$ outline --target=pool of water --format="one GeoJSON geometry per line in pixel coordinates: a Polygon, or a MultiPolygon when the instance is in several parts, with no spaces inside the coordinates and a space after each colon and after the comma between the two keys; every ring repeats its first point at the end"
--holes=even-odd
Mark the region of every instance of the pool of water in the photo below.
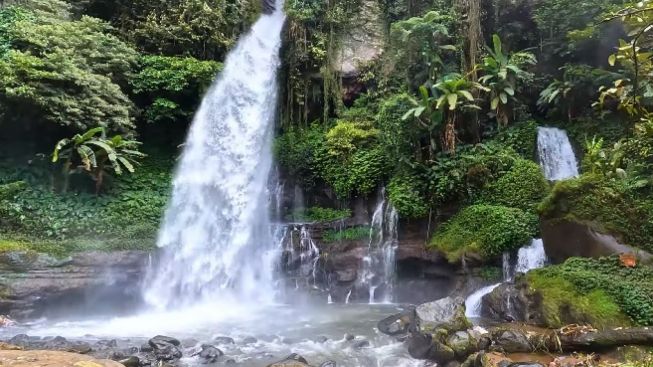
{"type": "MultiPolygon", "coordinates": [[[[0,330],[0,334],[5,339],[17,334],[24,333],[34,337],[63,336],[70,340],[80,340],[92,343],[101,339],[116,339],[121,346],[139,346],[155,335],[168,335],[181,340],[184,346],[189,348],[204,343],[214,344],[213,340],[219,336],[227,336],[235,339],[235,344],[217,345],[226,355],[221,360],[234,359],[237,366],[260,367],[281,359],[291,353],[299,354],[308,360],[310,364],[318,366],[324,361],[332,360],[342,367],[401,367],[424,366],[424,362],[410,358],[403,344],[378,332],[376,325],[379,320],[402,309],[397,305],[343,304],[299,305],[277,305],[257,307],[215,303],[198,306],[177,311],[146,311],[127,317],[84,318],[64,320],[41,320],[0,330]],[[256,338],[256,342],[247,344],[243,341],[250,336],[256,338]],[[344,339],[345,334],[351,334],[356,337],[353,341],[344,339]],[[369,341],[369,347],[357,345],[364,340],[369,341]]],[[[199,366],[199,361],[193,357],[185,357],[181,362],[187,366],[199,366]]],[[[184,355],[189,355],[190,348],[184,355]]]]}

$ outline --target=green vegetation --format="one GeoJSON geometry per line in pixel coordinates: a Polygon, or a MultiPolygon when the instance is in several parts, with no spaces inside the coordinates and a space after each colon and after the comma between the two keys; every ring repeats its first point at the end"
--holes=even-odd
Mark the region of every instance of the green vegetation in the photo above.
{"type": "Polygon", "coordinates": [[[344,219],[351,217],[351,211],[348,209],[337,209],[317,207],[312,207],[307,209],[300,209],[294,211],[286,217],[286,220],[297,222],[331,222],[344,219]]]}
{"type": "Polygon", "coordinates": [[[542,173],[541,169],[537,163],[528,160],[518,159],[513,164],[509,171],[493,182],[484,187],[483,191],[480,195],[480,201],[490,204],[518,208],[528,212],[534,212],[549,190],[549,185],[542,173]]]}
{"type": "Polygon", "coordinates": [[[653,269],[647,266],[625,267],[621,265],[617,257],[599,259],[573,258],[568,260],[563,264],[536,270],[528,273],[526,278],[531,288],[542,293],[544,316],[551,327],[559,326],[571,320],[585,320],[597,326],[623,325],[625,316],[634,325],[651,325],[653,321],[653,269]],[[569,315],[570,319],[561,319],[567,312],[576,314],[569,315]]]}
{"type": "Polygon", "coordinates": [[[526,244],[537,232],[537,217],[519,209],[500,206],[482,205],[473,205],[462,210],[446,223],[438,227],[431,241],[431,248],[442,251],[450,262],[457,262],[467,256],[479,256],[483,259],[490,259],[508,251],[512,251],[526,244]]]}
{"type": "Polygon", "coordinates": [[[641,182],[626,179],[608,178],[595,174],[586,174],[576,179],[559,182],[554,187],[550,194],[541,205],[539,209],[543,217],[547,219],[564,219],[588,224],[600,232],[612,234],[623,240],[626,244],[653,252],[653,223],[649,220],[653,215],[653,203],[649,195],[642,195],[641,182]]]}
{"type": "Polygon", "coordinates": [[[322,235],[322,240],[326,243],[333,243],[345,241],[352,241],[365,239],[370,237],[370,227],[361,226],[363,227],[352,227],[340,230],[338,229],[329,229],[324,231],[322,235]]]}

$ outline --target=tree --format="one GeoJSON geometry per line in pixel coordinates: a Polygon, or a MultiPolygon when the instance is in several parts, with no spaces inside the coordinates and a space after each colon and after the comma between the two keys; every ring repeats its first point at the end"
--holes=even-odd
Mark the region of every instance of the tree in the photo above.
{"type": "Polygon", "coordinates": [[[96,127],[82,134],[77,134],[70,138],[61,139],[56,145],[52,155],[53,164],[63,160],[64,192],[68,190],[70,174],[84,172],[90,175],[96,183],[95,191],[98,195],[103,185],[105,171],[111,169],[115,174],[121,175],[125,170],[132,174],[135,170],[134,166],[138,163],[138,159],[146,156],[138,150],[141,143],[137,141],[125,139],[120,135],[116,135],[110,138],[106,138],[106,130],[102,127],[96,127]]]}
{"type": "Polygon", "coordinates": [[[524,66],[536,64],[537,60],[532,53],[524,52],[518,52],[507,55],[503,52],[502,43],[500,38],[496,33],[493,37],[493,48],[486,47],[488,54],[477,68],[484,74],[478,81],[489,89],[490,97],[490,108],[494,113],[499,124],[505,126],[509,123],[510,117],[511,102],[515,99],[515,94],[520,82],[523,82],[532,79],[532,74],[523,70],[524,66]]]}
{"type": "Polygon", "coordinates": [[[61,8],[55,7],[49,13],[46,5],[55,0],[33,0],[39,8],[19,8],[15,6],[0,10],[0,30],[7,29],[0,38],[0,112],[4,113],[2,122],[12,122],[17,126],[33,127],[38,122],[42,126],[65,127],[70,131],[84,131],[94,126],[103,126],[113,131],[128,132],[134,128],[133,119],[134,106],[123,90],[128,75],[136,62],[136,51],[112,34],[113,29],[106,23],[95,18],[83,17],[79,20],[72,21],[60,14],[61,8]]]}

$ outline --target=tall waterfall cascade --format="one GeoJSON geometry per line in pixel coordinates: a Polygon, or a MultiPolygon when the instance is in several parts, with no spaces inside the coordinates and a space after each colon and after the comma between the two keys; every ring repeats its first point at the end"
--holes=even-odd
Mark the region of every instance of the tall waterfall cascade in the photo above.
{"type": "Polygon", "coordinates": [[[396,251],[398,247],[398,214],[396,210],[385,198],[385,190],[382,190],[380,199],[372,216],[368,247],[368,253],[363,260],[363,265],[361,274],[359,278],[359,282],[362,287],[367,287],[369,294],[369,303],[375,303],[380,302],[387,303],[392,302],[395,271],[395,265],[396,251]]]}
{"type": "Polygon", "coordinates": [[[272,302],[274,298],[275,265],[279,257],[279,250],[271,232],[268,181],[272,165],[272,143],[277,95],[277,78],[282,27],[285,19],[282,4],[278,3],[274,12],[260,17],[250,31],[227,57],[224,69],[205,96],[191,126],[173,182],[173,193],[158,236],[158,246],[163,248],[159,264],[149,272],[144,298],[152,305],[163,308],[214,301],[259,304],[272,302]]]}
{"type": "Polygon", "coordinates": [[[546,178],[551,181],[556,181],[575,177],[579,175],[578,164],[571,144],[567,134],[564,130],[552,127],[539,127],[538,132],[537,141],[538,155],[542,169],[546,178]]]}

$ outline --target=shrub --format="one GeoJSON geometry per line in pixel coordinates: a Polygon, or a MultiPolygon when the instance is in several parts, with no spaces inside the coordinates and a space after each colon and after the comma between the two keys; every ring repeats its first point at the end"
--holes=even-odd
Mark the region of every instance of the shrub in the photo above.
{"type": "Polygon", "coordinates": [[[352,215],[350,209],[337,209],[317,207],[312,207],[307,209],[300,209],[294,211],[285,218],[288,220],[298,222],[330,222],[348,218],[352,215]]]}
{"type": "Polygon", "coordinates": [[[537,140],[537,122],[530,120],[529,121],[518,123],[502,131],[496,136],[495,140],[505,146],[511,148],[525,159],[533,160],[536,154],[537,140]]]}
{"type": "Polygon", "coordinates": [[[492,259],[507,251],[512,251],[526,244],[537,232],[538,218],[534,215],[515,208],[487,205],[473,205],[463,209],[446,223],[438,228],[431,241],[432,248],[442,251],[450,262],[458,261],[467,254],[476,254],[487,260],[492,259]]]}
{"type": "Polygon", "coordinates": [[[550,301],[550,316],[554,317],[555,312],[562,307],[576,307],[581,304],[588,314],[596,316],[596,320],[590,321],[608,324],[628,323],[619,314],[626,315],[634,325],[653,325],[653,268],[646,266],[637,266],[633,268],[621,266],[618,256],[600,259],[580,258],[571,258],[562,264],[532,271],[527,274],[527,279],[533,289],[541,291],[545,302],[564,285],[564,292],[550,301]],[[596,299],[584,305],[576,300],[584,296],[597,293],[602,295],[599,303],[596,299]],[[620,312],[616,313],[612,304],[617,304],[620,312]]]}
{"type": "Polygon", "coordinates": [[[390,201],[402,218],[420,218],[424,217],[428,214],[429,208],[426,201],[418,188],[419,182],[418,178],[406,175],[399,175],[392,178],[387,187],[388,197],[390,201]]]}
{"type": "Polygon", "coordinates": [[[532,161],[521,159],[517,159],[509,171],[494,182],[486,186],[482,191],[480,201],[485,203],[518,208],[528,212],[535,212],[536,208],[546,195],[550,188],[548,183],[545,178],[539,165],[532,161]]]}

